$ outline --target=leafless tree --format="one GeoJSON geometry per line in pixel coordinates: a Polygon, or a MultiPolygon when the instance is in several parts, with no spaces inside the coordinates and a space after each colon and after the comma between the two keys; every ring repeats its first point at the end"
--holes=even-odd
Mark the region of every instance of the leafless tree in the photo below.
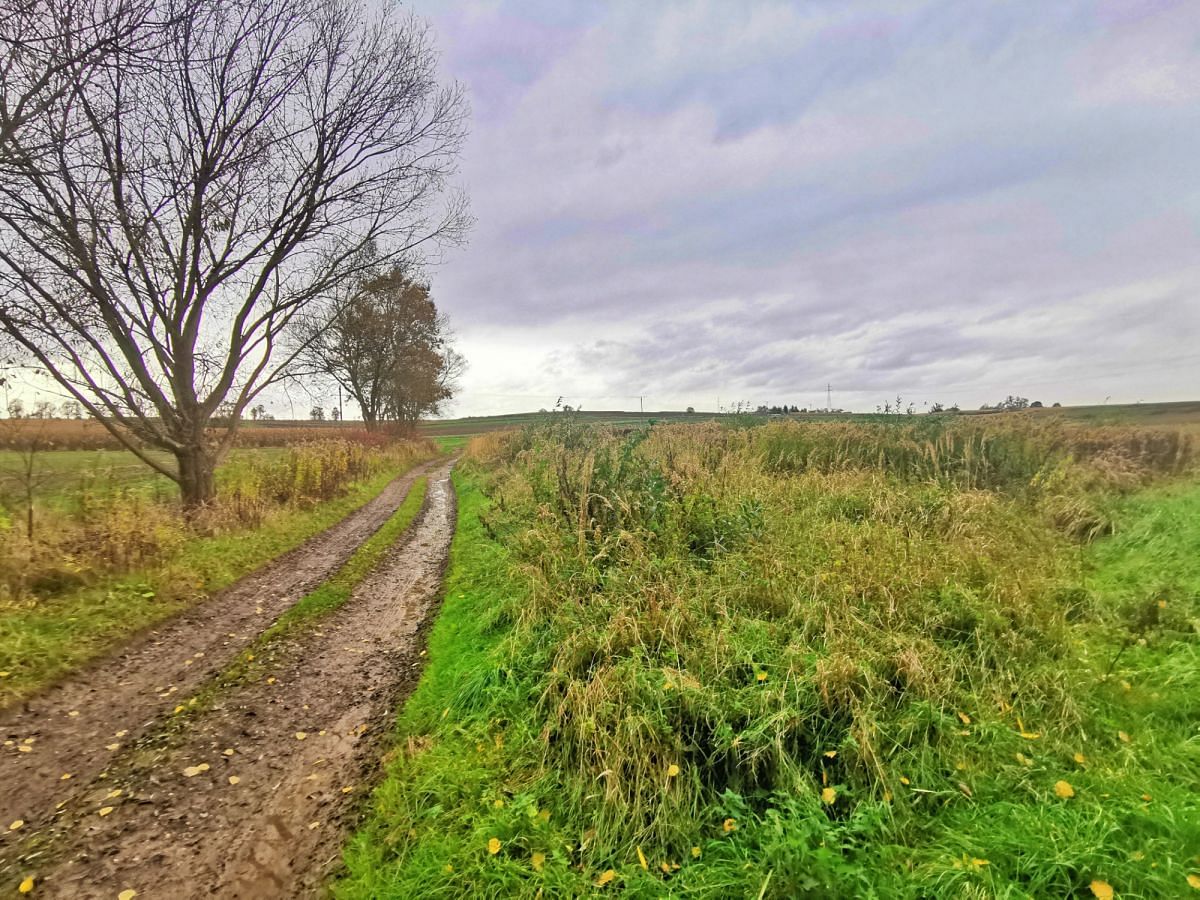
{"type": "MultiPolygon", "coordinates": [[[[131,54],[155,41],[159,24],[154,17],[154,4],[145,0],[0,0],[0,100],[0,155],[14,149],[11,143],[25,125],[38,119],[75,91],[104,63],[118,54],[131,54]]],[[[24,134],[21,153],[37,149],[50,152],[53,146],[36,147],[24,134]]]]}
{"type": "MultiPolygon", "coordinates": [[[[214,495],[214,466],[233,442],[241,415],[266,388],[280,380],[305,343],[287,338],[298,316],[341,301],[342,287],[443,242],[459,240],[469,223],[463,198],[448,188],[465,128],[466,110],[460,90],[437,84],[435,53],[423,24],[361,0],[146,0],[139,12],[153,38],[127,41],[94,65],[69,67],[70,86],[23,113],[0,155],[0,328],[143,462],[178,482],[185,505],[200,505],[214,495]],[[176,467],[158,460],[144,448],[162,448],[175,455],[176,467]],[[218,407],[232,414],[214,422],[218,407]]],[[[8,44],[0,68],[11,66],[8,44]]]]}

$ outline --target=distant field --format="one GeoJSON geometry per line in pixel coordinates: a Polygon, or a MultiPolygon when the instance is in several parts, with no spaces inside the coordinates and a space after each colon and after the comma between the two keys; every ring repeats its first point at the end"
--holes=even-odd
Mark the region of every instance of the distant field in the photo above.
{"type": "MultiPolygon", "coordinates": [[[[1027,416],[1085,422],[1091,424],[1120,424],[1156,427],[1200,426],[1200,400],[1179,402],[1085,406],[1031,409],[1019,412],[963,410],[955,415],[974,416],[1027,416]]],[[[428,421],[421,424],[420,433],[429,437],[470,435],[523,426],[549,420],[559,413],[522,413],[428,421]]],[[[696,422],[736,418],[732,413],[660,411],[640,413],[620,411],[581,411],[569,414],[577,419],[597,424],[630,425],[664,422],[696,422]]],[[[904,421],[915,417],[882,415],[874,413],[827,413],[811,412],[769,417],[775,419],[785,418],[800,421],[904,421]]],[[[768,417],[754,414],[742,414],[740,419],[765,421],[768,417]]]]}

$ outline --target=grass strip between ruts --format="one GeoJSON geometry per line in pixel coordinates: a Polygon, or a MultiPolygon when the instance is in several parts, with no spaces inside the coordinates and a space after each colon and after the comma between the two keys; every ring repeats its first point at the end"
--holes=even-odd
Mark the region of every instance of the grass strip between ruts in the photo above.
{"type": "Polygon", "coordinates": [[[423,476],[415,480],[403,502],[383,526],[357,549],[347,562],[330,578],[300,599],[254,640],[241,656],[221,673],[214,682],[212,689],[218,691],[234,684],[254,679],[271,667],[272,648],[281,640],[294,638],[315,625],[319,619],[343,605],[350,598],[357,587],[376,567],[408,529],[423,508],[429,480],[423,476]]]}

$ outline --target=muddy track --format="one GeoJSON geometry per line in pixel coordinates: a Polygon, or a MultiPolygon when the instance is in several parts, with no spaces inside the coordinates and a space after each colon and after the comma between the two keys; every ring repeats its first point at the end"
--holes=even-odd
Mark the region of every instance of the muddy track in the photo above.
{"type": "Polygon", "coordinates": [[[285,898],[321,895],[328,873],[337,865],[345,835],[368,789],[397,705],[417,682],[426,628],[437,600],[455,522],[455,498],[449,478],[450,461],[431,471],[425,506],[404,536],[346,602],[308,630],[282,638],[269,647],[270,671],[254,680],[234,685],[186,718],[183,727],[161,729],[117,757],[107,771],[65,805],[53,823],[25,839],[21,874],[35,873],[41,897],[110,898],[132,888],[141,897],[285,898]]]}
{"type": "Polygon", "coordinates": [[[20,818],[32,829],[47,823],[64,793],[63,773],[71,773],[71,784],[86,784],[107,767],[158,718],[189,698],[196,688],[225,666],[252,640],[301,597],[336,571],[399,507],[415,479],[444,462],[434,461],[416,468],[391,482],[380,494],[335,525],[228,588],[131,639],[111,654],[28,700],[0,712],[0,821],[5,826],[20,818]]]}

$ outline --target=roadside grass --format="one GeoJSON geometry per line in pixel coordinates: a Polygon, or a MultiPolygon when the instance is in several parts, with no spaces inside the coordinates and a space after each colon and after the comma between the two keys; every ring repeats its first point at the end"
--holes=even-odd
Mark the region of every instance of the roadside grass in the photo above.
{"type": "Polygon", "coordinates": [[[241,528],[209,536],[195,536],[185,542],[161,564],[37,602],[11,603],[0,609],[0,707],[22,699],[111,648],[132,633],[159,622],[223,588],[330,527],[379,494],[389,482],[422,460],[414,456],[352,484],[344,495],[310,506],[280,508],[268,514],[257,528],[241,528]]]}
{"type": "MultiPolygon", "coordinates": [[[[1112,441],[1087,471],[1053,453],[1034,460],[999,443],[991,468],[964,470],[942,482],[910,469],[912,447],[887,448],[885,472],[851,447],[847,464],[777,466],[783,433],[669,429],[625,437],[575,430],[480,438],[455,476],[460,512],[441,613],[430,636],[428,669],[398,719],[395,749],[333,892],[343,898],[584,896],[613,891],[635,897],[996,897],[1188,895],[1200,882],[1200,563],[1200,485],[1193,479],[1123,494],[1102,485],[1142,483],[1160,462],[1144,455],[1140,476],[1124,433],[1086,437],[1112,441]],[[1114,536],[1084,544],[1065,510],[1103,511],[1114,536]]],[[[978,443],[962,450],[977,466],[978,443]]]]}

